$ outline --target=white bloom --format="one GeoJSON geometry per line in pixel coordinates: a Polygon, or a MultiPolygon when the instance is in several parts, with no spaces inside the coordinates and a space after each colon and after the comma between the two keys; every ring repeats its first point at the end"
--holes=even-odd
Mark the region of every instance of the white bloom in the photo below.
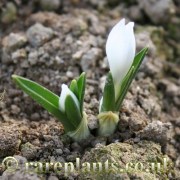
{"type": "Polygon", "coordinates": [[[68,87],[67,85],[63,84],[62,83],[62,87],[61,94],[59,100],[59,107],[62,112],[65,112],[65,101],[67,96],[70,95],[74,101],[78,108],[79,110],[79,102],[77,98],[74,94],[68,87]]]}
{"type": "Polygon", "coordinates": [[[135,40],[133,28],[134,24],[134,22],[129,22],[126,26],[125,23],[125,19],[123,19],[113,27],[108,37],[106,45],[106,52],[108,60],[114,83],[115,89],[115,99],[117,100],[120,89],[120,84],[126,75],[130,68],[133,62],[135,54],[135,40]]]}

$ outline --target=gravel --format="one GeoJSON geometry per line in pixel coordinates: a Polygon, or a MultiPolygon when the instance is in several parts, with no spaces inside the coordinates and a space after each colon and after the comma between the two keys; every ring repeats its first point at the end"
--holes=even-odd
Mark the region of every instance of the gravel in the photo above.
{"type": "Polygon", "coordinates": [[[32,26],[28,29],[26,33],[27,35],[28,40],[33,47],[37,47],[42,45],[46,42],[48,41],[53,37],[54,33],[52,29],[44,26],[42,24],[36,23],[36,24],[32,26]]]}

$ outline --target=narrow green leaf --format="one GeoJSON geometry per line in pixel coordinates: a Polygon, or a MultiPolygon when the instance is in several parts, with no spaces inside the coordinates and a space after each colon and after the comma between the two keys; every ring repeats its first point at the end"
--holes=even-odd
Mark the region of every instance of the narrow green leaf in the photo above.
{"type": "Polygon", "coordinates": [[[65,104],[66,114],[69,121],[77,128],[79,125],[82,119],[82,117],[78,108],[72,97],[69,95],[68,94],[65,100],[65,104]]]}
{"type": "Polygon", "coordinates": [[[133,80],[142,62],[148,50],[148,48],[145,48],[141,50],[135,57],[132,65],[130,69],[125,77],[122,82],[121,87],[120,96],[116,102],[116,110],[119,111],[120,106],[121,106],[127,92],[131,83],[133,80]]]}
{"type": "Polygon", "coordinates": [[[134,70],[134,66],[133,65],[123,80],[121,88],[120,96],[116,102],[116,111],[119,111],[119,109],[123,101],[125,96],[132,81],[130,80],[133,79],[134,75],[133,77],[134,73],[133,75],[134,70]]]}
{"type": "Polygon", "coordinates": [[[83,114],[83,104],[85,91],[86,79],[86,75],[84,71],[80,76],[78,80],[77,79],[78,93],[79,93],[78,97],[80,105],[80,110],[82,116],[83,114]]]}
{"type": "Polygon", "coordinates": [[[148,51],[148,48],[144,48],[139,52],[137,53],[134,59],[133,63],[131,67],[134,66],[135,68],[135,72],[134,73],[136,74],[144,58],[148,51]]]}
{"type": "Polygon", "coordinates": [[[77,82],[74,78],[74,80],[72,80],[70,86],[70,90],[74,93],[78,100],[79,97],[79,94],[78,89],[77,82]]]}
{"type": "Polygon", "coordinates": [[[59,119],[63,125],[66,132],[74,130],[75,128],[67,119],[66,115],[59,110],[59,96],[58,96],[42,86],[37,83],[25,78],[16,75],[12,75],[12,77],[16,84],[26,93],[30,96],[37,102],[42,106],[49,112],[59,119]]]}
{"type": "Polygon", "coordinates": [[[107,76],[105,85],[103,95],[103,100],[101,110],[101,112],[108,111],[114,111],[115,109],[115,94],[114,85],[113,81],[112,74],[109,72],[107,76]]]}

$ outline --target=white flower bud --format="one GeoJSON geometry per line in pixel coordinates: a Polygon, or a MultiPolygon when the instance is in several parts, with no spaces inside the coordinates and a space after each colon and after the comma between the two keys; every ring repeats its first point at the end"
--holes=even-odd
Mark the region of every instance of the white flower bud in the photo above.
{"type": "Polygon", "coordinates": [[[74,94],[68,87],[67,85],[63,84],[62,85],[62,89],[61,94],[59,100],[59,107],[62,112],[65,112],[65,101],[67,96],[70,95],[74,101],[78,108],[79,110],[79,102],[77,98],[74,94]]]}
{"type": "Polygon", "coordinates": [[[135,55],[135,47],[136,49],[134,32],[133,30],[134,22],[129,22],[126,26],[125,23],[125,19],[123,19],[113,27],[108,37],[106,45],[106,52],[108,60],[114,83],[115,91],[115,99],[117,100],[119,93],[120,89],[120,85],[123,79],[126,75],[130,68],[133,62],[135,55]]]}

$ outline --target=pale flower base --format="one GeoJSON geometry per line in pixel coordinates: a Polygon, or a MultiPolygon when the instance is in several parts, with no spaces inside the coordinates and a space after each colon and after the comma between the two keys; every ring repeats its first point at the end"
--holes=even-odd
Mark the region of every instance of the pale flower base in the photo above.
{"type": "Polygon", "coordinates": [[[104,136],[108,136],[114,133],[115,130],[119,121],[119,116],[118,112],[115,112],[109,111],[107,112],[102,112],[98,115],[99,123],[99,132],[98,130],[99,135],[104,136]]]}
{"type": "Polygon", "coordinates": [[[85,112],[83,112],[83,118],[80,124],[76,130],[71,132],[69,132],[66,134],[76,141],[80,141],[84,139],[88,139],[87,138],[90,134],[90,133],[87,123],[87,116],[85,112]]]}

